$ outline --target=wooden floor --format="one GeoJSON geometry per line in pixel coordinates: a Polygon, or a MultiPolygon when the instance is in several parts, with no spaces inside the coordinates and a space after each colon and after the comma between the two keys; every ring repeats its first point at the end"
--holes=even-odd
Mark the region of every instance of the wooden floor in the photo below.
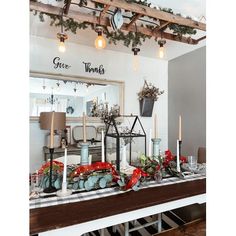
{"type": "MultiPolygon", "coordinates": [[[[180,226],[186,223],[170,211],[162,213],[162,231],[168,230],[175,227],[180,226]]],[[[157,233],[158,232],[158,228],[157,224],[153,224],[139,229],[135,231],[130,232],[128,236],[151,236],[157,233]]],[[[105,229],[104,230],[104,236],[124,236],[125,234],[125,228],[124,224],[120,224],[116,226],[115,232],[113,227],[109,227],[105,229]]],[[[157,219],[156,216],[158,215],[153,215],[155,216],[150,216],[138,219],[135,221],[130,221],[129,224],[129,229],[131,229],[135,227],[141,226],[148,223],[152,222],[157,219]]],[[[99,232],[97,229],[96,231],[90,232],[85,236],[100,236],[99,232]]]]}
{"type": "Polygon", "coordinates": [[[171,229],[158,234],[154,234],[153,236],[206,236],[206,220],[204,219],[199,219],[185,224],[176,228],[171,229]]]}

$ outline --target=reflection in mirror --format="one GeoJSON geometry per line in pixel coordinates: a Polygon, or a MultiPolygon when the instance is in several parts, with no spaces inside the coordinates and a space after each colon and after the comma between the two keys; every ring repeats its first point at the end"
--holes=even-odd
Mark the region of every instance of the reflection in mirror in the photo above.
{"type": "Polygon", "coordinates": [[[43,76],[34,76],[36,75],[30,77],[30,117],[38,117],[42,111],[49,111],[66,112],[67,117],[81,117],[84,111],[88,117],[102,117],[106,113],[112,111],[119,111],[120,107],[122,107],[121,95],[123,87],[119,85],[119,82],[108,83],[110,81],[90,79],[92,80],[81,78],[82,79],[77,78],[73,80],[70,78],[67,80],[59,78],[61,77],[54,78],[43,76]]]}

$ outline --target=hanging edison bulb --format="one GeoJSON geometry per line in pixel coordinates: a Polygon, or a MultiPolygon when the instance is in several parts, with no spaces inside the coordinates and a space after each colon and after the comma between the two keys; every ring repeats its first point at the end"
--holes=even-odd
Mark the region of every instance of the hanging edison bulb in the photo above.
{"type": "Polygon", "coordinates": [[[95,30],[98,34],[98,35],[95,41],[95,47],[98,49],[104,49],[106,46],[106,41],[102,35],[102,30],[103,30],[101,26],[97,26],[95,30]]]}
{"type": "Polygon", "coordinates": [[[62,33],[58,33],[57,36],[58,40],[59,38],[59,43],[58,48],[59,52],[60,52],[64,53],[66,50],[65,44],[65,40],[69,38],[68,37],[66,34],[62,33]]]}
{"type": "Polygon", "coordinates": [[[59,46],[59,51],[63,53],[66,51],[65,45],[64,41],[61,41],[60,39],[59,46]]]}
{"type": "Polygon", "coordinates": [[[158,57],[162,59],[163,57],[164,59],[165,54],[165,50],[164,45],[166,42],[166,40],[162,39],[157,41],[159,42],[158,43],[160,47],[159,48],[158,53],[158,57]]]}
{"type": "Polygon", "coordinates": [[[138,71],[140,66],[139,57],[138,55],[134,55],[133,60],[133,69],[136,73],[138,71]]]}
{"type": "Polygon", "coordinates": [[[135,72],[139,70],[140,64],[140,62],[138,52],[141,50],[139,48],[135,47],[133,49],[132,47],[133,54],[134,52],[133,61],[133,69],[135,72]]]}

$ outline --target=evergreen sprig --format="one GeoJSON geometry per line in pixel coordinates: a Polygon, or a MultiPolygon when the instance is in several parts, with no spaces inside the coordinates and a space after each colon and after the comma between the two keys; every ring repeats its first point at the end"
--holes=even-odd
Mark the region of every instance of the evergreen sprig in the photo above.
{"type": "MultiPolygon", "coordinates": [[[[44,22],[45,20],[44,15],[48,16],[51,19],[50,26],[54,26],[59,27],[62,25],[63,25],[65,31],[70,31],[75,34],[77,33],[77,29],[86,29],[90,26],[92,26],[92,24],[87,22],[78,23],[78,22],[71,18],[65,19],[67,20],[62,20],[60,16],[59,15],[55,15],[47,13],[40,12],[39,14],[39,18],[41,22],[44,22]]],[[[32,14],[37,15],[37,11],[36,11],[32,14]]]]}
{"type": "MultiPolygon", "coordinates": [[[[186,26],[175,24],[169,24],[168,27],[171,30],[173,30],[173,33],[178,35],[180,38],[184,35],[188,34],[190,35],[194,35],[198,32],[193,28],[188,26],[186,26]]],[[[160,10],[171,14],[174,14],[173,10],[170,8],[160,8],[160,10]]],[[[185,18],[187,19],[192,19],[192,18],[188,16],[188,17],[185,18]]],[[[178,13],[179,14],[175,14],[178,16],[182,16],[182,15],[178,13]]]]}
{"type": "Polygon", "coordinates": [[[105,31],[104,35],[105,34],[108,40],[108,43],[111,44],[117,45],[118,40],[119,41],[123,41],[124,46],[129,47],[130,45],[133,47],[135,47],[139,45],[142,45],[142,42],[145,42],[146,38],[150,38],[150,37],[139,32],[131,32],[125,33],[120,30],[116,31],[112,31],[112,32],[105,31]]]}

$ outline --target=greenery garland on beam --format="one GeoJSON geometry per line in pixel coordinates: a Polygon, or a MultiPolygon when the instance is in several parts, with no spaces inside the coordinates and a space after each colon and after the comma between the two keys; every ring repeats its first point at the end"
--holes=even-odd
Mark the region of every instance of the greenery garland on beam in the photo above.
{"type": "MultiPolygon", "coordinates": [[[[146,38],[150,39],[152,37],[146,35],[139,32],[131,32],[125,33],[120,30],[109,32],[107,28],[103,26],[104,30],[104,34],[105,34],[109,44],[117,45],[117,41],[123,41],[124,46],[128,47],[131,45],[132,47],[141,46],[143,42],[145,42],[146,38]]],[[[80,23],[71,18],[64,19],[62,20],[61,16],[42,12],[39,13],[39,18],[41,22],[45,22],[44,15],[47,15],[51,19],[50,26],[54,26],[58,27],[63,25],[65,31],[70,31],[75,34],[77,33],[77,29],[86,29],[90,26],[93,31],[95,29],[93,23],[85,22],[80,23]]],[[[170,23],[167,27],[175,33],[180,39],[184,35],[188,34],[189,35],[193,35],[197,33],[197,31],[191,27],[170,23]]],[[[147,0],[127,0],[125,1],[131,4],[134,3],[149,7],[153,4],[147,2],[147,0]]],[[[175,14],[171,8],[159,8],[159,10],[172,14],[175,14]]],[[[103,9],[104,5],[100,3],[95,3],[95,9],[103,9]]],[[[154,29],[154,25],[144,25],[149,29],[154,29]]],[[[81,7],[86,5],[86,1],[81,1],[81,7]]],[[[155,21],[158,21],[151,17],[147,17],[155,21]]],[[[37,11],[34,10],[34,15],[37,15],[37,11]]],[[[96,15],[96,11],[93,11],[93,14],[96,15]]],[[[181,14],[177,14],[175,15],[181,16],[181,14]]],[[[191,19],[191,17],[187,17],[185,18],[191,19]]],[[[156,6],[152,8],[157,9],[156,6]]],[[[154,40],[157,41],[157,38],[154,40]]],[[[132,15],[134,14],[136,13],[132,13],[132,15]]]]}
{"type": "MultiPolygon", "coordinates": [[[[195,35],[197,32],[196,30],[190,27],[176,24],[169,24],[168,27],[171,30],[173,30],[173,33],[176,34],[180,37],[182,37],[182,36],[187,34],[191,35],[195,35]]],[[[171,14],[174,14],[173,10],[170,8],[160,8],[160,10],[171,14]]],[[[192,19],[191,17],[187,16],[186,19],[192,19]]],[[[176,14],[177,16],[181,16],[181,14],[176,14]]]]}
{"type": "MultiPolygon", "coordinates": [[[[139,32],[131,32],[125,33],[120,30],[116,31],[109,32],[106,27],[102,27],[104,28],[104,34],[105,34],[109,44],[112,44],[117,45],[118,40],[119,41],[123,41],[124,46],[128,47],[130,46],[135,47],[139,45],[141,46],[143,41],[144,43],[146,39],[147,38],[151,38],[151,36],[148,36],[139,32]]],[[[59,16],[47,13],[40,12],[39,14],[39,18],[41,22],[45,21],[44,15],[45,15],[51,18],[50,26],[54,26],[59,27],[63,25],[65,31],[70,31],[75,34],[77,33],[77,29],[86,29],[90,26],[93,31],[95,29],[93,23],[85,22],[79,23],[73,19],[72,18],[68,18],[68,19],[62,21],[61,17],[59,16]]],[[[37,15],[38,11],[34,11],[34,15],[37,15]]]]}

